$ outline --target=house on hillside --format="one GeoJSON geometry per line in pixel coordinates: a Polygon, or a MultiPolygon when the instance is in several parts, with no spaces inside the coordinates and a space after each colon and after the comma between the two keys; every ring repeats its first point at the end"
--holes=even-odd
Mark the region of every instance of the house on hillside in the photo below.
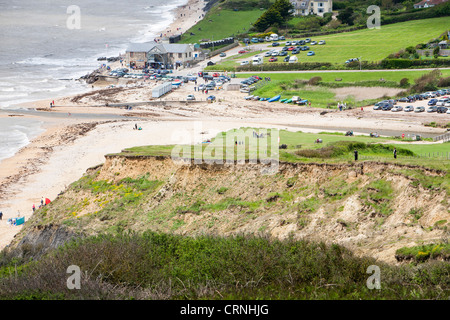
{"type": "Polygon", "coordinates": [[[333,4],[331,0],[291,0],[291,4],[293,5],[294,9],[294,16],[304,16],[308,15],[313,14],[320,16],[322,16],[326,13],[331,13],[333,4]]]}
{"type": "Polygon", "coordinates": [[[436,5],[438,5],[447,1],[449,0],[424,0],[419,2],[413,5],[415,9],[423,8],[427,8],[432,7],[436,5]]]}
{"type": "Polygon", "coordinates": [[[188,44],[164,43],[149,42],[147,43],[133,43],[126,49],[125,62],[131,68],[135,68],[140,69],[149,67],[154,68],[173,68],[177,65],[179,66],[184,65],[190,61],[194,60],[194,47],[188,44]]]}

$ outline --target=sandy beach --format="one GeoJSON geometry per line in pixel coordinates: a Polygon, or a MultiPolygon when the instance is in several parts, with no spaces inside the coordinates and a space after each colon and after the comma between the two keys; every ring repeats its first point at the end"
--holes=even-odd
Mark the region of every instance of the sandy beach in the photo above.
{"type": "MultiPolygon", "coordinates": [[[[45,132],[10,158],[1,161],[0,172],[0,209],[3,213],[3,219],[0,223],[0,250],[8,245],[22,226],[10,226],[5,222],[11,217],[24,216],[27,221],[31,216],[33,203],[37,208],[42,198],[53,199],[71,183],[79,179],[88,168],[103,163],[105,154],[119,152],[125,148],[142,145],[153,145],[199,143],[223,131],[241,127],[260,127],[285,129],[294,131],[317,132],[341,128],[341,131],[352,130],[357,134],[380,130],[386,130],[436,134],[442,133],[444,129],[426,127],[422,124],[449,118],[435,114],[394,113],[375,111],[371,108],[347,110],[342,112],[332,109],[321,109],[255,101],[244,100],[245,93],[224,90],[214,91],[217,101],[213,103],[207,103],[205,94],[194,91],[194,83],[187,83],[153,103],[143,103],[151,98],[151,88],[157,84],[151,81],[134,81],[133,85],[115,90],[105,87],[96,86],[84,94],[56,99],[54,108],[49,108],[50,99],[28,103],[21,106],[35,110],[30,114],[18,114],[12,111],[1,113],[0,117],[20,116],[37,118],[43,121],[45,132]],[[118,107],[104,107],[105,102],[139,103],[130,110],[118,107]],[[186,103],[185,97],[189,94],[196,94],[196,103],[186,103]],[[135,124],[141,126],[143,130],[132,130],[135,124]],[[181,130],[187,130],[190,134],[180,135],[181,130]]],[[[166,34],[184,31],[198,20],[204,1],[193,0],[177,10],[175,16],[181,17],[162,32],[166,34]]],[[[206,61],[193,68],[179,73],[196,72],[204,67],[206,61]]],[[[374,94],[382,97],[386,92],[381,91],[374,94]]]]}

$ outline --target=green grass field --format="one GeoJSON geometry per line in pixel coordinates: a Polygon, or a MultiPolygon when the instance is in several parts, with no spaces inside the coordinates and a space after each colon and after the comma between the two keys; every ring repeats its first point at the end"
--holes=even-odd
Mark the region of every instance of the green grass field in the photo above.
{"type": "Polygon", "coordinates": [[[248,32],[248,30],[251,26],[251,23],[257,20],[263,12],[259,9],[255,10],[243,11],[220,10],[216,7],[214,7],[206,14],[204,18],[188,30],[184,32],[180,43],[200,43],[202,39],[219,40],[231,36],[235,36],[244,32],[248,32]],[[191,31],[194,35],[190,35],[191,31]]]}
{"type": "Polygon", "coordinates": [[[379,29],[366,29],[317,37],[311,39],[317,41],[322,40],[326,40],[326,45],[320,45],[310,46],[311,50],[315,51],[315,56],[306,56],[306,52],[301,52],[298,56],[300,62],[327,62],[343,64],[348,58],[360,58],[364,61],[380,61],[385,58],[390,54],[410,46],[415,46],[420,43],[425,43],[439,36],[449,28],[448,17],[409,21],[383,26],[379,29]]]}
{"type": "MultiPolygon", "coordinates": [[[[313,77],[320,76],[323,82],[336,82],[335,79],[343,79],[339,82],[353,82],[374,80],[375,81],[381,78],[385,79],[387,81],[391,81],[400,82],[401,79],[408,78],[410,83],[414,83],[414,80],[431,71],[427,70],[415,70],[407,69],[409,70],[395,71],[377,71],[373,72],[363,71],[350,71],[348,72],[344,71],[322,72],[289,72],[257,73],[261,78],[269,77],[273,80],[288,81],[292,81],[297,79],[308,80],[313,77]]],[[[236,73],[236,77],[243,78],[247,78],[255,73],[236,73]]],[[[450,69],[443,69],[441,72],[443,77],[450,77],[450,69]]]]}

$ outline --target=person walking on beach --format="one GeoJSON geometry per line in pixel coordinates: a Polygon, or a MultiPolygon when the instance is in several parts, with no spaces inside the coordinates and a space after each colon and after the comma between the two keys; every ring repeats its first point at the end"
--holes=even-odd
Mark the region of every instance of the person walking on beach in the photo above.
{"type": "Polygon", "coordinates": [[[354,158],[356,162],[358,159],[358,152],[355,148],[354,153],[354,158]]]}
{"type": "Polygon", "coordinates": [[[35,212],[35,205],[34,203],[32,207],[33,213],[35,212]]]}
{"type": "Polygon", "coordinates": [[[3,214],[1,210],[0,212],[0,220],[2,220],[2,219],[3,214]]]}
{"type": "Polygon", "coordinates": [[[394,148],[393,153],[395,160],[397,157],[397,152],[396,148],[394,148]]]}

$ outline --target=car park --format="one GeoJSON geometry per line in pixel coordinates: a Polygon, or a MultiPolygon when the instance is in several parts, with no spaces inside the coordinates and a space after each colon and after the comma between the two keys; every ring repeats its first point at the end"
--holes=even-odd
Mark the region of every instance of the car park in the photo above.
{"type": "Polygon", "coordinates": [[[430,113],[432,112],[436,112],[437,110],[437,106],[433,105],[434,106],[429,106],[426,111],[430,113]]]}
{"type": "Polygon", "coordinates": [[[411,105],[406,106],[403,110],[405,112],[410,112],[414,111],[414,107],[411,105]]]}
{"type": "Polygon", "coordinates": [[[419,106],[415,108],[414,111],[415,112],[424,112],[425,111],[425,107],[421,106],[419,106]]]}
{"type": "Polygon", "coordinates": [[[438,106],[436,112],[439,113],[446,113],[448,110],[449,109],[443,106],[438,106]]]}
{"type": "Polygon", "coordinates": [[[398,112],[403,110],[404,109],[400,106],[394,106],[391,110],[391,112],[398,112]]]}

